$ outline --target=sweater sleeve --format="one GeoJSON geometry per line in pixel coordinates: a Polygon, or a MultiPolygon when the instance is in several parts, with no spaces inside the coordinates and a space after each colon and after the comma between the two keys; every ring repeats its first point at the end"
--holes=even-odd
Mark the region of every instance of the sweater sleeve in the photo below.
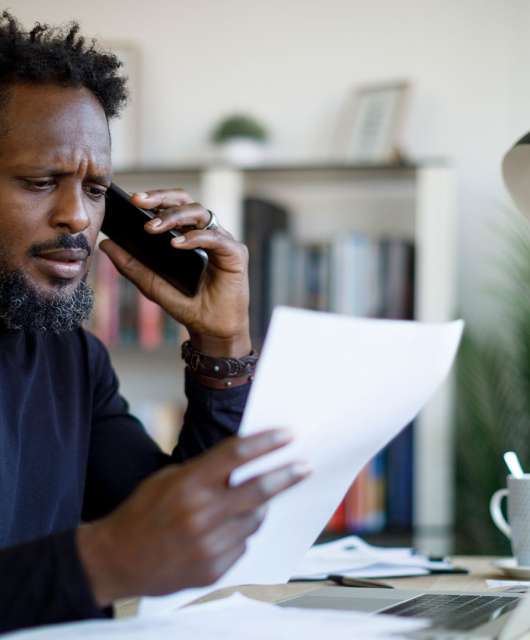
{"type": "Polygon", "coordinates": [[[237,434],[250,385],[223,390],[210,389],[200,384],[187,371],[185,387],[188,403],[178,443],[171,456],[165,454],[149,436],[140,422],[130,413],[128,404],[119,391],[119,381],[112,367],[107,350],[95,337],[89,335],[94,392],[93,411],[83,511],[83,520],[91,520],[104,516],[118,506],[138,485],[145,478],[170,463],[180,463],[203,452],[229,436],[237,434]]]}
{"type": "Polygon", "coordinates": [[[27,627],[86,619],[110,617],[110,611],[100,609],[94,599],[78,553],[75,538],[75,530],[70,530],[16,546],[0,549],[0,633],[27,627]]]}
{"type": "Polygon", "coordinates": [[[172,456],[175,461],[180,462],[195,456],[207,450],[227,437],[237,434],[239,429],[250,389],[250,383],[230,389],[211,389],[200,384],[186,368],[185,383],[185,388],[188,404],[182,428],[177,445],[173,452],[172,456]]]}

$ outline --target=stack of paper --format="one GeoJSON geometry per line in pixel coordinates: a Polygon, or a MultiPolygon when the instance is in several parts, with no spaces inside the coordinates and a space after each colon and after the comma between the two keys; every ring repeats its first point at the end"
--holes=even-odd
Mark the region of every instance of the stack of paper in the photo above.
{"type": "Polygon", "coordinates": [[[388,548],[369,545],[357,536],[348,536],[332,542],[315,546],[309,550],[293,575],[292,579],[310,579],[321,580],[332,574],[356,578],[385,578],[426,575],[432,571],[450,570],[454,567],[450,562],[443,560],[434,562],[424,555],[418,554],[411,548],[388,548]]]}
{"type": "Polygon", "coordinates": [[[320,640],[325,637],[363,638],[363,640],[393,640],[426,626],[425,621],[341,611],[283,608],[249,599],[238,593],[228,598],[190,607],[171,614],[148,619],[136,618],[122,621],[88,622],[64,625],[56,625],[4,637],[14,640],[69,640],[89,638],[100,640],[203,640],[275,640],[297,638],[320,640]]]}

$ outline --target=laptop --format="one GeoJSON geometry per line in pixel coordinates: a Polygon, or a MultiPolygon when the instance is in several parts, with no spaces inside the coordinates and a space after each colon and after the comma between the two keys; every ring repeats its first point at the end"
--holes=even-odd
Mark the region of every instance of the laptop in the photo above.
{"type": "Polygon", "coordinates": [[[426,629],[411,633],[407,637],[423,640],[454,640],[461,639],[514,640],[530,629],[530,592],[524,595],[507,592],[488,593],[482,592],[428,592],[394,589],[337,587],[333,586],[320,588],[310,592],[283,600],[278,605],[286,607],[335,609],[377,613],[405,617],[428,619],[430,623],[426,629]]]}

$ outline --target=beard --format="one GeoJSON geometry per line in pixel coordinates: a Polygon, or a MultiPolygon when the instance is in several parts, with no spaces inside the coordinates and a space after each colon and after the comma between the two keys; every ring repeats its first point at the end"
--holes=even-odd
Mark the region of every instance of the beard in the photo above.
{"type": "MultiPolygon", "coordinates": [[[[87,282],[86,274],[73,292],[67,293],[59,290],[67,284],[58,282],[58,291],[53,293],[44,293],[32,284],[22,270],[10,270],[5,255],[0,249],[0,325],[9,330],[19,330],[60,333],[73,330],[79,327],[81,323],[89,318],[94,302],[94,294],[87,282]]],[[[59,242],[57,246],[64,248],[72,247],[74,243],[63,237],[59,242]]]]}

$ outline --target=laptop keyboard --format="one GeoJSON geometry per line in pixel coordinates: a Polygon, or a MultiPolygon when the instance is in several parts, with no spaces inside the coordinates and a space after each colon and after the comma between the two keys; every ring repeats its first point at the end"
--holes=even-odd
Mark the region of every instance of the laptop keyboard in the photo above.
{"type": "Polygon", "coordinates": [[[462,631],[470,630],[496,619],[505,613],[515,608],[521,599],[513,597],[459,595],[425,594],[381,611],[382,613],[404,617],[427,618],[431,620],[433,627],[449,630],[462,631]]]}

